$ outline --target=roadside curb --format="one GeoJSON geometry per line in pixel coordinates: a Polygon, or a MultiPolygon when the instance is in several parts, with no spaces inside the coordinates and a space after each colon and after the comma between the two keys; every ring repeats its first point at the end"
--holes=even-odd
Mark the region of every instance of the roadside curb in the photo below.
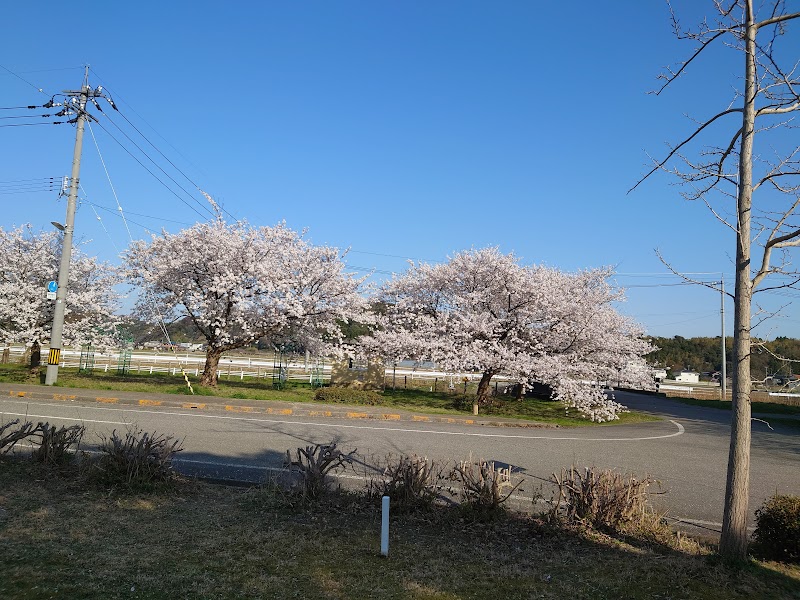
{"type": "Polygon", "coordinates": [[[560,425],[510,419],[446,416],[398,411],[387,412],[364,407],[335,408],[326,404],[305,404],[255,400],[233,403],[227,398],[203,396],[196,401],[177,399],[166,394],[153,394],[133,392],[117,392],[112,395],[98,395],[95,390],[76,389],[57,393],[43,391],[36,386],[0,384],[0,396],[62,402],[79,402],[109,405],[173,408],[202,411],[219,411],[238,414],[323,418],[369,421],[428,423],[501,427],[548,429],[558,429],[560,425]]]}

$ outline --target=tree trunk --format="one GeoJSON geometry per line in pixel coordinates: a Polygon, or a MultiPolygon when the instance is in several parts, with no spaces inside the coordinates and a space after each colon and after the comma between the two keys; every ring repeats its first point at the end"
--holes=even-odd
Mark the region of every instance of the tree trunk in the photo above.
{"type": "Polygon", "coordinates": [[[751,382],[750,363],[751,341],[750,337],[752,288],[751,275],[751,223],[753,143],[755,118],[755,94],[756,90],[755,43],[756,28],[753,23],[752,1],[747,1],[747,12],[745,86],[743,121],[739,170],[739,185],[737,201],[738,223],[737,241],[734,328],[734,369],[732,387],[732,409],[731,432],[723,522],[719,553],[726,559],[737,561],[747,559],[747,524],[748,518],[751,429],[751,382]]]}
{"type": "Polygon", "coordinates": [[[490,382],[494,374],[494,371],[484,372],[478,386],[476,398],[476,402],[479,404],[485,404],[489,402],[490,386],[490,382]]]}
{"type": "Polygon", "coordinates": [[[38,341],[34,341],[31,348],[30,367],[32,373],[39,368],[41,364],[41,347],[38,341]]]}
{"type": "Polygon", "coordinates": [[[200,385],[207,387],[216,387],[217,383],[217,372],[219,361],[223,351],[219,349],[209,347],[207,351],[205,366],[200,381],[200,385]]]}

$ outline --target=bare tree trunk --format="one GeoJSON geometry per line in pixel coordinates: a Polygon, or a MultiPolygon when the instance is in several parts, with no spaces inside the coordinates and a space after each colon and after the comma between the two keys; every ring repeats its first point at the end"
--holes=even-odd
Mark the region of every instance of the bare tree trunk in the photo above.
{"type": "Polygon", "coordinates": [[[205,366],[200,381],[200,385],[207,387],[216,387],[217,383],[217,371],[220,358],[222,354],[222,350],[209,347],[207,351],[205,366]]]}
{"type": "Polygon", "coordinates": [[[754,24],[752,1],[748,0],[747,7],[745,90],[742,133],[739,162],[739,184],[737,200],[738,225],[737,240],[734,327],[734,356],[735,366],[733,376],[731,433],[723,523],[719,554],[730,560],[745,560],[747,555],[747,522],[748,518],[751,429],[751,355],[751,305],[752,299],[751,266],[751,225],[753,140],[755,131],[756,55],[755,37],[757,30],[754,24]]]}

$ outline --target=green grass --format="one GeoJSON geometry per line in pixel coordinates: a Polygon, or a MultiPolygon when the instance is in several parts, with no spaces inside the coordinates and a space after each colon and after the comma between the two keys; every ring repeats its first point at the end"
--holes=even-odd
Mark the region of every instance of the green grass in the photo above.
{"type": "Polygon", "coordinates": [[[379,557],[379,507],[359,497],[340,495],[314,507],[293,507],[279,490],[230,488],[186,480],[150,495],[109,491],[69,473],[47,471],[31,462],[0,460],[0,598],[31,600],[50,598],[90,599],[239,598],[365,600],[461,599],[486,600],[541,598],[569,598],[577,600],[629,599],[782,600],[800,597],[800,568],[753,561],[735,570],[716,561],[710,549],[688,541],[664,544],[585,531],[549,528],[534,519],[510,516],[487,523],[472,522],[455,509],[392,518],[389,559],[379,557]]]}
{"type": "MultiPolygon", "coordinates": [[[[762,413],[792,415],[800,415],[800,406],[796,406],[783,404],[762,402],[751,402],[752,413],[762,413]]],[[[732,402],[719,400],[701,400],[689,398],[671,397],[670,399],[678,401],[688,405],[725,410],[731,410],[732,402]]]]}
{"type": "MultiPolygon", "coordinates": [[[[119,377],[113,369],[108,372],[97,370],[91,375],[79,374],[76,369],[60,369],[57,385],[61,387],[132,392],[180,394],[190,394],[182,375],[132,373],[119,377]]],[[[220,377],[218,387],[214,390],[200,386],[197,377],[189,376],[196,396],[215,396],[224,398],[290,402],[314,402],[314,390],[307,384],[291,382],[281,389],[273,389],[271,379],[257,380],[220,377]]],[[[382,395],[381,406],[388,409],[397,409],[444,415],[461,416],[472,415],[472,394],[465,395],[459,391],[431,391],[415,388],[401,388],[394,390],[387,388],[382,395]]],[[[519,401],[502,397],[492,401],[491,405],[480,407],[480,415],[516,419],[565,426],[591,426],[596,424],[583,417],[575,410],[567,412],[561,403],[531,398],[519,401]]],[[[40,384],[40,376],[18,365],[0,365],[0,382],[13,383],[40,384]]],[[[620,414],[620,419],[609,424],[628,424],[660,420],[656,417],[636,412],[620,414]]]]}
{"type": "MultiPolygon", "coordinates": [[[[566,411],[564,405],[559,402],[530,398],[519,401],[515,399],[494,399],[490,405],[480,407],[480,415],[519,419],[563,426],[574,426],[597,425],[578,414],[576,410],[566,411]]],[[[471,414],[473,397],[457,393],[436,392],[414,389],[404,389],[392,390],[387,388],[383,393],[384,405],[391,406],[402,409],[448,414],[471,414]]],[[[620,415],[620,419],[610,424],[626,424],[661,420],[656,417],[637,412],[628,412],[620,415]]]]}

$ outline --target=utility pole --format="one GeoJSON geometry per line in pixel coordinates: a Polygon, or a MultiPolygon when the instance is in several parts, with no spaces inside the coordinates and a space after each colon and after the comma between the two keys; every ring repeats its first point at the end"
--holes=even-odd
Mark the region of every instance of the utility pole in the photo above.
{"type": "Polygon", "coordinates": [[[92,90],[88,84],[88,67],[86,67],[83,85],[79,91],[66,90],[62,93],[70,99],[64,103],[64,113],[76,111],[76,133],[65,223],[62,240],[62,249],[52,328],[46,372],[45,385],[53,385],[57,380],[60,358],[65,311],[65,303],[68,285],[77,198],[78,193],[83,137],[86,120],[92,118],[85,110],[88,100],[101,96],[101,90],[92,90]]]}

